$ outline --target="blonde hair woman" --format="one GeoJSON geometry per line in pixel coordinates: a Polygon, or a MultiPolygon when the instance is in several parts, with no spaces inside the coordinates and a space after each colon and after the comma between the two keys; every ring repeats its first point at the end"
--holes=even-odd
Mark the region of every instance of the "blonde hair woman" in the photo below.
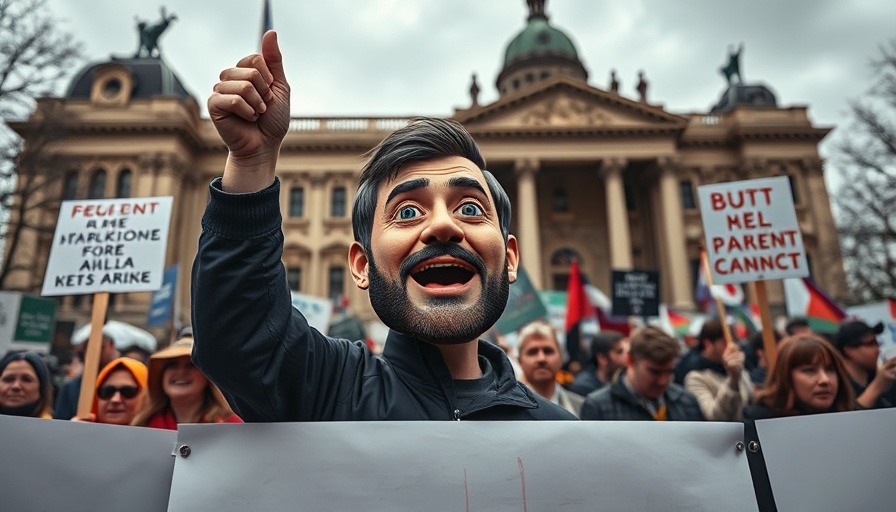
{"type": "Polygon", "coordinates": [[[177,341],[170,346],[151,356],[149,362],[148,396],[143,408],[133,420],[132,425],[176,430],[179,423],[242,423],[241,419],[235,415],[216,386],[209,381],[199,369],[194,366],[190,358],[193,346],[193,339],[188,337],[177,341]]]}

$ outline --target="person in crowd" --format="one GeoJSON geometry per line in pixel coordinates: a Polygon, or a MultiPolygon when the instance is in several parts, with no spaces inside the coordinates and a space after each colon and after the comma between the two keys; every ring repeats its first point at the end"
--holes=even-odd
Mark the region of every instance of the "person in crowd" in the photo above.
{"type": "Polygon", "coordinates": [[[803,317],[794,317],[789,319],[785,325],[785,332],[787,336],[794,336],[804,334],[810,334],[813,332],[807,318],[803,317]]]}
{"type": "Polygon", "coordinates": [[[499,318],[506,306],[510,283],[516,280],[520,260],[516,238],[509,233],[511,210],[507,194],[486,167],[475,141],[457,121],[421,117],[389,135],[373,150],[361,172],[351,218],[355,240],[349,249],[349,268],[356,286],[369,292],[372,307],[390,330],[382,355],[374,355],[363,343],[329,338],[309,326],[304,316],[292,307],[280,255],[283,249],[278,179],[274,176],[281,144],[289,125],[289,92],[275,32],[263,36],[261,55],[250,55],[224,71],[208,102],[210,117],[229,152],[222,177],[212,182],[192,278],[193,329],[195,336],[194,362],[224,391],[239,415],[248,421],[447,420],[575,419],[573,415],[534,393],[517,381],[507,357],[497,346],[479,339],[499,318]]]}
{"type": "Polygon", "coordinates": [[[142,407],[131,422],[132,425],[175,430],[180,423],[242,423],[241,419],[233,412],[220,392],[191,361],[190,356],[193,349],[193,338],[185,337],[151,356],[148,371],[147,396],[142,407]]]}
{"type": "Polygon", "coordinates": [[[882,333],[884,327],[881,322],[872,327],[860,320],[847,320],[840,325],[834,339],[837,347],[843,356],[846,369],[850,377],[849,381],[860,406],[864,408],[885,408],[893,405],[882,396],[893,386],[896,379],[896,358],[891,358],[878,367],[880,348],[877,335],[882,333]]]}
{"type": "MultiPolygon", "coordinates": [[[[67,381],[59,391],[53,413],[53,419],[70,420],[76,415],[82,380],[81,374],[67,381]]],[[[103,368],[117,358],[122,356],[116,344],[116,340],[104,331],[100,353],[99,368],[103,368]]],[[[85,340],[73,340],[73,349],[76,358],[83,363],[84,359],[84,353],[87,344],[85,340]]]]}
{"type": "Polygon", "coordinates": [[[539,395],[562,407],[577,417],[579,416],[584,397],[563,388],[557,381],[557,376],[561,369],[563,361],[560,345],[553,327],[543,322],[533,322],[522,328],[519,332],[518,362],[523,374],[523,382],[539,395]]]}
{"type": "Polygon", "coordinates": [[[728,344],[725,338],[721,321],[715,317],[704,322],[700,335],[700,357],[695,368],[685,376],[684,387],[697,398],[704,416],[708,421],[736,421],[740,420],[743,407],[749,403],[753,394],[753,384],[744,368],[745,354],[736,344],[728,344]]]}
{"type": "Polygon", "coordinates": [[[143,363],[144,365],[148,363],[151,352],[145,348],[135,344],[123,347],[120,351],[122,357],[126,357],[143,363]]]}
{"type": "Polygon", "coordinates": [[[0,361],[0,414],[51,419],[52,401],[52,387],[49,371],[40,356],[31,352],[9,352],[0,361]]]}
{"type": "Polygon", "coordinates": [[[857,408],[848,373],[841,357],[830,343],[812,333],[804,333],[786,338],[779,343],[776,364],[763,389],[756,393],[754,403],[745,407],[743,419],[751,420],[829,412],[849,411],[857,408]]]}
{"type": "Polygon", "coordinates": [[[704,417],[695,397],[680,386],[672,382],[676,360],[680,352],[679,342],[658,328],[650,326],[638,330],[631,336],[626,368],[610,384],[591,393],[586,397],[581,416],[582,420],[657,421],[703,421],[704,417]]]}
{"type": "Polygon", "coordinates": [[[101,370],[97,376],[94,402],[89,416],[85,418],[75,417],[72,421],[90,421],[98,423],[122,425],[130,425],[136,414],[141,408],[146,392],[148,376],[148,369],[142,362],[128,357],[121,357],[112,361],[101,370]]]}
{"type": "Polygon", "coordinates": [[[578,373],[568,387],[569,390],[579,395],[584,396],[608,384],[616,372],[620,370],[626,366],[626,356],[628,352],[628,340],[619,332],[607,330],[599,333],[592,339],[591,352],[594,359],[594,368],[589,368],[578,373]]]}

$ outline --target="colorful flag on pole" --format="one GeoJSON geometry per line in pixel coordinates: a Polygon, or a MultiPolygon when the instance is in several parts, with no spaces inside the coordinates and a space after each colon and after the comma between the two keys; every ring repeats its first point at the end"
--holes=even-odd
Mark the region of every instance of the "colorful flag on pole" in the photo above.
{"type": "Polygon", "coordinates": [[[671,335],[682,339],[688,332],[691,322],[691,318],[684,314],[673,310],[664,304],[660,304],[660,325],[671,335]]]}
{"type": "Polygon", "coordinates": [[[790,278],[784,280],[784,285],[787,313],[791,317],[805,317],[811,329],[816,332],[833,333],[837,331],[840,322],[847,316],[846,312],[808,278],[790,278]]]}
{"type": "Polygon", "coordinates": [[[579,268],[578,262],[574,259],[571,265],[567,293],[567,307],[565,327],[566,335],[566,348],[570,361],[577,361],[584,364],[588,358],[581,346],[583,335],[582,329],[584,323],[595,318],[595,310],[587,296],[579,268]]]}

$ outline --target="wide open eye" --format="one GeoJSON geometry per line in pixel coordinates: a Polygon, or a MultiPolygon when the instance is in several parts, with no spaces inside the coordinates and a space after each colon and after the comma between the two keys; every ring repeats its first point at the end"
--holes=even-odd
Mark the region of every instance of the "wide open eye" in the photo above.
{"type": "Polygon", "coordinates": [[[413,206],[404,206],[399,210],[398,214],[398,218],[402,220],[407,220],[412,219],[418,216],[420,212],[418,208],[413,206]]]}
{"type": "Polygon", "coordinates": [[[480,216],[484,214],[482,208],[478,205],[474,203],[464,203],[459,209],[460,214],[466,216],[480,216]]]}

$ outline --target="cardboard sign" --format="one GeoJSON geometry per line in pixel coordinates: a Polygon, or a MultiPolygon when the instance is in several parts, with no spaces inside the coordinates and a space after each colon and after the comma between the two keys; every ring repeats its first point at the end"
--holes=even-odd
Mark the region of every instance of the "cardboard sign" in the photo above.
{"type": "Polygon", "coordinates": [[[659,273],[655,271],[638,270],[626,271],[614,271],[612,273],[612,315],[617,316],[637,316],[642,317],[659,316],[659,273]]]}
{"type": "Polygon", "coordinates": [[[488,511],[493,512],[610,510],[614,511],[693,510],[757,511],[746,454],[735,447],[743,438],[743,426],[738,423],[542,421],[448,422],[413,422],[325,422],[313,423],[179,425],[178,446],[189,446],[188,457],[177,455],[168,512],[211,510],[218,512],[289,509],[338,511],[359,510],[402,512],[488,511]],[[557,468],[575,468],[576,477],[557,468]]]}
{"type": "Polygon", "coordinates": [[[166,326],[170,320],[174,305],[174,301],[177,291],[178,265],[175,264],[167,268],[164,273],[161,287],[153,293],[145,327],[166,326]]]}
{"type": "Polygon", "coordinates": [[[714,284],[724,284],[809,276],[809,271],[805,252],[793,203],[790,185],[787,176],[700,186],[698,192],[712,279],[714,284]]]}
{"type": "Polygon", "coordinates": [[[80,201],[67,201],[62,203],[45,276],[42,292],[44,296],[83,294],[102,292],[117,293],[155,291],[161,287],[172,204],[172,197],[153,197],[80,201]]]}
{"type": "Polygon", "coordinates": [[[838,511],[855,510],[888,512],[894,510],[893,483],[893,426],[896,422],[896,408],[801,416],[757,421],[756,428],[777,508],[781,511],[838,511]]]}
{"type": "Polygon", "coordinates": [[[0,355],[11,349],[18,349],[42,352],[48,352],[53,335],[57,305],[55,301],[32,296],[18,292],[10,292],[2,291],[0,295],[0,355]]]}
{"type": "Polygon", "coordinates": [[[144,512],[166,512],[175,459],[172,455],[177,433],[170,430],[42,419],[0,415],[0,428],[4,441],[0,445],[0,460],[16,466],[5,468],[0,483],[3,511],[54,511],[77,512],[113,511],[144,512]]]}
{"type": "Polygon", "coordinates": [[[536,320],[543,319],[547,316],[547,311],[524,268],[519,268],[518,279],[510,285],[508,301],[504,311],[494,327],[497,332],[505,334],[515,331],[536,320]]]}

